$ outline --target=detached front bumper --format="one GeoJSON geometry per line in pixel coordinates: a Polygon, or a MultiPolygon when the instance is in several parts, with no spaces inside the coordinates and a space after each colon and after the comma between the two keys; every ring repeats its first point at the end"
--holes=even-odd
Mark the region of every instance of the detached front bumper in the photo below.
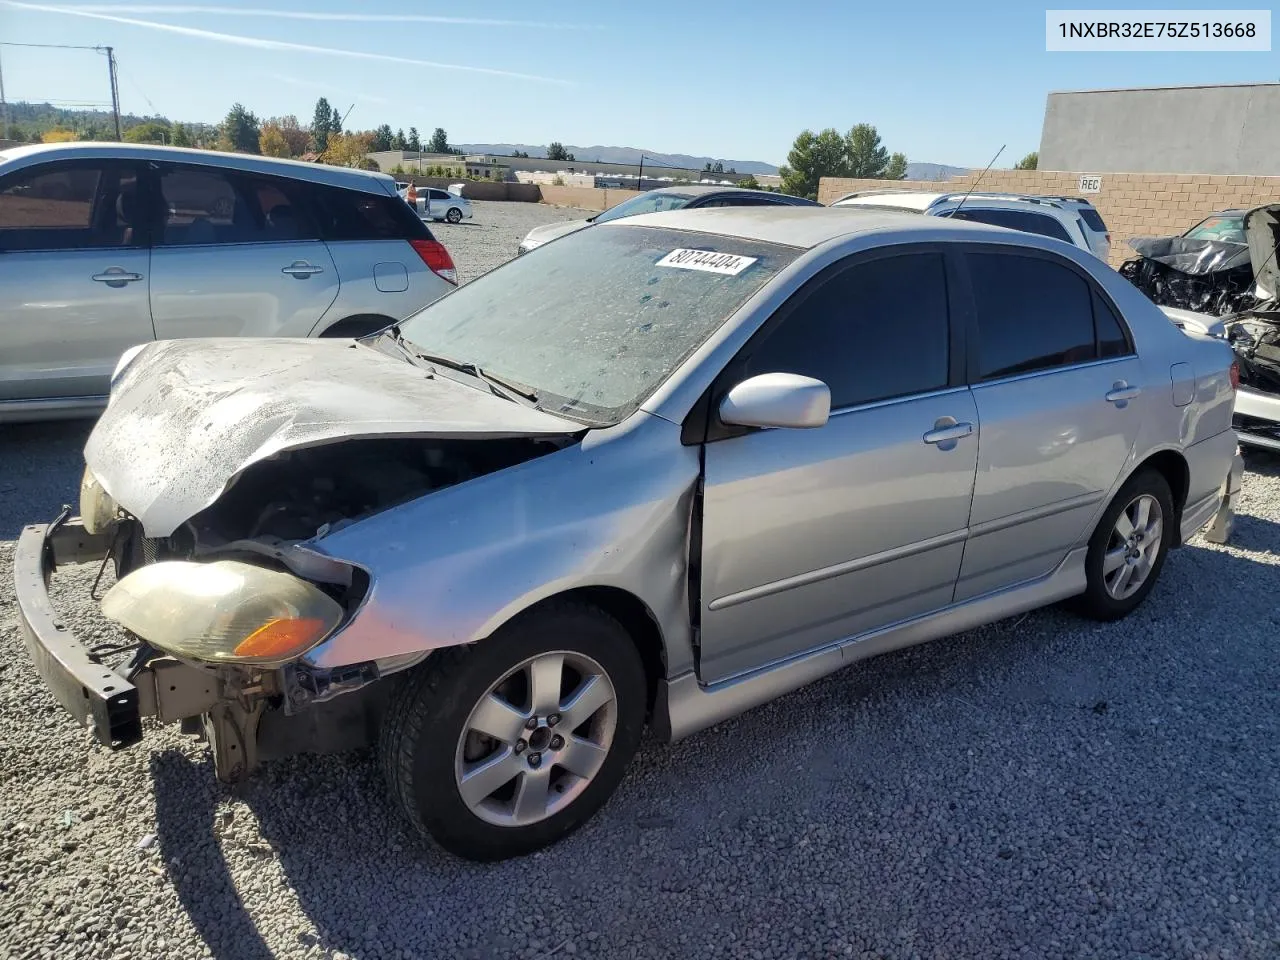
{"type": "Polygon", "coordinates": [[[49,525],[27,525],[18,539],[14,561],[14,580],[19,624],[32,664],[60,703],[82,726],[90,726],[99,742],[115,750],[133,745],[143,738],[138,687],[97,660],[54,611],[48,592],[49,582],[57,566],[103,559],[111,548],[109,536],[88,534],[77,518],[62,518],[49,525]]]}
{"type": "Polygon", "coordinates": [[[1237,445],[1223,489],[1220,505],[1203,534],[1204,538],[1211,543],[1224,544],[1228,542],[1234,527],[1235,511],[1240,498],[1245,466],[1242,454],[1237,445]]]}

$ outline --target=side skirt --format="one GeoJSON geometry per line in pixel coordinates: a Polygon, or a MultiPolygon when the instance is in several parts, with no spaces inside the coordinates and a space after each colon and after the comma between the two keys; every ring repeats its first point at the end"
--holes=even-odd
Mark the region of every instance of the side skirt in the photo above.
{"type": "Polygon", "coordinates": [[[1087,546],[1076,547],[1051,574],[1039,579],[987,594],[927,615],[887,626],[709,685],[701,684],[693,670],[660,682],[653,720],[655,731],[661,738],[674,742],[795,690],[856,661],[953,634],[1048,605],[1082,593],[1086,589],[1085,561],[1087,546]]]}

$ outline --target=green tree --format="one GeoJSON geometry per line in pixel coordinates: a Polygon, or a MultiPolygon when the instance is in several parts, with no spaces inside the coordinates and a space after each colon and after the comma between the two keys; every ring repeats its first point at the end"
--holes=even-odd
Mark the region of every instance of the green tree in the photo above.
{"type": "Polygon", "coordinates": [[[187,126],[181,123],[173,125],[171,142],[173,146],[182,147],[190,147],[194,145],[191,134],[187,126]]]}
{"type": "Polygon", "coordinates": [[[846,137],[846,155],[848,166],[848,171],[845,176],[856,178],[883,178],[890,160],[887,149],[881,145],[881,138],[873,125],[863,123],[853,126],[846,137]]]}
{"type": "Polygon", "coordinates": [[[288,156],[295,157],[300,156],[307,151],[310,141],[310,133],[301,127],[296,116],[288,115],[277,118],[272,118],[266,122],[277,127],[288,145],[289,152],[288,156]]]}
{"type": "Polygon", "coordinates": [[[1025,156],[1015,165],[1015,169],[1024,170],[1036,170],[1038,167],[1038,152],[1034,151],[1029,153],[1025,156]]]}
{"type": "Polygon", "coordinates": [[[405,137],[403,129],[398,129],[391,141],[391,149],[402,151],[407,150],[407,141],[405,137]]]}
{"type": "Polygon", "coordinates": [[[388,124],[383,124],[374,131],[373,138],[371,142],[371,151],[377,152],[386,151],[393,149],[392,145],[393,137],[392,131],[388,124]]]}
{"type": "Polygon", "coordinates": [[[169,143],[173,138],[173,130],[167,121],[151,120],[131,127],[123,133],[123,141],[133,143],[169,143]]]}
{"type": "Polygon", "coordinates": [[[343,119],[337,108],[334,106],[329,124],[329,128],[330,134],[339,134],[343,133],[343,119]]]}
{"type": "Polygon", "coordinates": [[[827,128],[816,134],[807,129],[798,135],[788,156],[788,163],[780,169],[783,192],[816,200],[820,178],[825,177],[844,177],[850,175],[846,140],[833,128],[827,128]]]}
{"type": "Polygon", "coordinates": [[[736,185],[741,188],[748,189],[760,189],[760,185],[753,175],[749,175],[742,179],[738,180],[736,185]]]}
{"type": "Polygon", "coordinates": [[[255,154],[259,152],[259,144],[260,130],[258,118],[240,103],[235,103],[221,125],[219,140],[219,148],[224,150],[255,154]]]}
{"type": "Polygon", "coordinates": [[[512,154],[512,158],[529,158],[529,153],[518,150],[514,150],[512,154]]]}
{"type": "Polygon", "coordinates": [[[426,147],[427,152],[435,154],[444,154],[449,153],[449,145],[446,131],[442,128],[436,127],[426,147]]]}
{"type": "Polygon", "coordinates": [[[322,152],[326,149],[331,128],[331,119],[334,112],[326,98],[322,97],[317,100],[314,112],[311,133],[312,143],[316,151],[322,152]]]}
{"type": "Polygon", "coordinates": [[[422,150],[422,145],[419,133],[416,127],[411,127],[409,130],[406,143],[407,150],[416,152],[422,150]]]}
{"type": "Polygon", "coordinates": [[[548,160],[559,161],[574,161],[573,153],[569,153],[561,143],[557,141],[553,141],[547,146],[546,157],[548,160]]]}
{"type": "Polygon", "coordinates": [[[898,152],[894,152],[890,157],[887,165],[882,175],[882,179],[893,180],[901,180],[905,179],[907,172],[907,166],[908,162],[905,154],[898,152]]]}

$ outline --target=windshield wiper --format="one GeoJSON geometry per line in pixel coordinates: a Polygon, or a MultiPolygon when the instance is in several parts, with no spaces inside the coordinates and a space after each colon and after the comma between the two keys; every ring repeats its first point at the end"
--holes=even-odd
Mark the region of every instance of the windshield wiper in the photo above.
{"type": "Polygon", "coordinates": [[[494,394],[519,403],[518,397],[535,404],[539,398],[537,393],[529,387],[488,372],[473,362],[458,361],[441,355],[428,354],[420,351],[414,343],[404,338],[398,324],[394,324],[388,329],[396,345],[416,359],[431,364],[447,367],[472,376],[484,382],[494,394]]]}

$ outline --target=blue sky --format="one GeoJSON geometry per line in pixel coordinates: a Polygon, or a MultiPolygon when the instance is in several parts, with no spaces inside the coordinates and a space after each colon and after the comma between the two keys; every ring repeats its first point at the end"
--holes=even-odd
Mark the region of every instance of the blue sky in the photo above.
{"type": "MultiPolygon", "coordinates": [[[[1280,80],[1280,57],[1275,53],[1045,53],[1043,5],[1009,2],[980,5],[926,2],[866,5],[830,0],[797,7],[755,0],[721,3],[655,0],[642,4],[443,3],[376,0],[276,0],[187,3],[16,3],[0,0],[0,40],[114,46],[119,59],[122,108],[214,123],[238,100],[262,117],[292,113],[306,124],[320,94],[349,114],[349,128],[444,126],[452,141],[600,144],[780,163],[800,129],[875,124],[886,146],[917,161],[983,166],[1003,142],[1002,167],[1037,148],[1046,93],[1056,89],[1280,80]],[[492,22],[435,22],[432,17],[492,22]]],[[[0,47],[7,99],[109,101],[105,59],[93,53],[0,47]]]]}

